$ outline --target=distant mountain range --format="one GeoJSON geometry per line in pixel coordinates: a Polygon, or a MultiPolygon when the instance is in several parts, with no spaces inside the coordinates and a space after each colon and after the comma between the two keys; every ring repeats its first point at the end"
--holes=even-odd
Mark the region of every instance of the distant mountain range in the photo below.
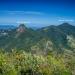
{"type": "Polygon", "coordinates": [[[12,25],[0,25],[0,30],[7,30],[16,28],[16,26],[12,25]]]}
{"type": "Polygon", "coordinates": [[[54,52],[56,51],[61,53],[62,52],[65,50],[70,50],[74,51],[75,49],[75,26],[73,26],[67,23],[63,23],[63,24],[56,26],[53,25],[49,26],[34,30],[35,29],[27,28],[24,24],[20,24],[19,27],[11,26],[0,26],[0,30],[3,29],[12,29],[9,31],[0,32],[0,48],[3,49],[7,50],[14,49],[14,48],[20,50],[24,50],[29,52],[30,51],[34,53],[48,53],[54,51],[54,52]]]}

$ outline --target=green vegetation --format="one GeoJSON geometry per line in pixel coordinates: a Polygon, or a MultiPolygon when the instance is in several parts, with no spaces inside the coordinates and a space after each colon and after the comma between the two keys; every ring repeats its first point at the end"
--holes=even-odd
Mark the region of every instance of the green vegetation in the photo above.
{"type": "Polygon", "coordinates": [[[50,26],[46,27],[36,30],[31,29],[24,26],[23,24],[21,25],[17,28],[10,31],[9,30],[5,36],[2,31],[0,34],[0,75],[75,75],[75,26],[70,25],[67,23],[65,23],[58,26],[50,26]]]}
{"type": "Polygon", "coordinates": [[[21,51],[13,50],[10,52],[6,52],[2,50],[0,52],[0,75],[74,75],[75,73],[75,61],[74,59],[75,57],[66,52],[65,53],[60,55],[61,54],[57,55],[57,56],[51,53],[47,55],[40,55],[29,53],[24,52],[26,51],[21,51]]]}
{"type": "Polygon", "coordinates": [[[4,31],[4,32],[2,31],[0,32],[0,49],[9,50],[10,51],[12,49],[16,48],[17,50],[24,50],[28,52],[30,51],[30,52],[33,51],[34,47],[36,51],[39,50],[39,51],[43,51],[44,52],[45,51],[45,53],[48,53],[49,51],[53,51],[54,50],[56,51],[57,49],[58,53],[64,51],[64,49],[70,49],[70,50],[73,50],[75,48],[75,41],[74,40],[75,40],[75,26],[73,26],[67,23],[63,23],[64,24],[58,25],[58,26],[53,26],[53,25],[51,26],[44,27],[39,29],[41,29],[33,30],[34,29],[28,28],[24,24],[21,24],[18,28],[12,29],[11,31],[4,31]],[[3,34],[8,33],[6,35],[3,34]],[[35,47],[37,47],[37,50],[36,49],[35,47]],[[45,50],[46,50],[46,51],[45,50]]]}

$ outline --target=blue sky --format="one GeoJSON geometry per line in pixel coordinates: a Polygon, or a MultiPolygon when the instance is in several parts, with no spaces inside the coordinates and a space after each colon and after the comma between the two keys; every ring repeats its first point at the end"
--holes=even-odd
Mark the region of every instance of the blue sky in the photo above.
{"type": "Polygon", "coordinates": [[[0,0],[0,24],[4,24],[2,25],[7,24],[18,25],[20,23],[24,23],[29,26],[40,27],[50,25],[58,25],[64,22],[67,22],[72,24],[75,25],[75,0],[0,0]]]}

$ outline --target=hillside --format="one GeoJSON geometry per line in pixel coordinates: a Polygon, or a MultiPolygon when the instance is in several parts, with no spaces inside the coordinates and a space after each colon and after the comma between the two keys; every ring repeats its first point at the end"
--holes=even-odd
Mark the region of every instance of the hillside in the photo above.
{"type": "Polygon", "coordinates": [[[34,30],[30,28],[27,28],[24,24],[20,24],[19,27],[10,30],[5,30],[0,32],[0,63],[0,75],[75,75],[75,34],[75,26],[73,26],[67,23],[63,23],[63,24],[56,26],[53,25],[41,28],[41,29],[34,30]]]}
{"type": "Polygon", "coordinates": [[[14,49],[22,50],[26,50],[28,52],[30,51],[34,53],[47,53],[51,51],[63,52],[65,49],[68,50],[74,50],[75,46],[75,40],[74,42],[75,36],[75,26],[73,26],[67,23],[63,23],[63,24],[56,26],[52,25],[45,27],[35,30],[31,29],[32,28],[28,28],[23,24],[21,24],[18,28],[14,29],[10,29],[12,30],[7,32],[5,31],[6,32],[1,32],[0,35],[0,47],[1,49],[10,50],[16,48],[14,49]]]}

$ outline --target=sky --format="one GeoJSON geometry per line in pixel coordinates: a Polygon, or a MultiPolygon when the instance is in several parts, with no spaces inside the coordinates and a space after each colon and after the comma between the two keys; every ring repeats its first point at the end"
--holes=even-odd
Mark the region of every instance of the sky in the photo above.
{"type": "Polygon", "coordinates": [[[6,24],[13,25],[19,25],[21,23],[25,23],[27,25],[33,27],[31,26],[36,27],[41,27],[51,25],[58,25],[62,23],[67,22],[71,24],[75,25],[75,0],[0,0],[0,25],[8,25],[6,24]]]}

